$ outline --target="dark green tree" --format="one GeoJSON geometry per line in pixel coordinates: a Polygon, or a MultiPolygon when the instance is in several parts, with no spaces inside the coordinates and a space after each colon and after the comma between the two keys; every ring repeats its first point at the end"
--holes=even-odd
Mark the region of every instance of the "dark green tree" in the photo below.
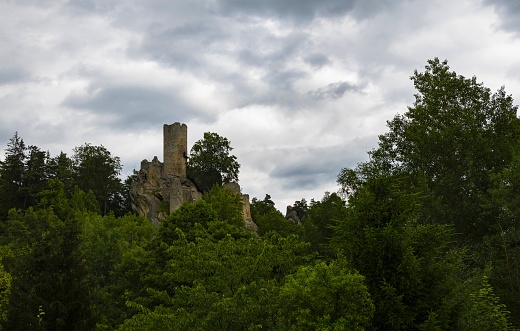
{"type": "Polygon", "coordinates": [[[350,266],[364,276],[376,308],[373,322],[376,329],[389,330],[422,329],[428,325],[440,330],[453,328],[457,321],[457,308],[464,302],[468,295],[464,277],[466,276],[463,252],[452,247],[453,235],[449,226],[436,224],[421,224],[419,217],[422,197],[419,193],[409,192],[407,179],[387,176],[372,179],[359,186],[349,199],[346,217],[337,223],[332,243],[335,249],[348,260],[350,266]]]}
{"type": "Polygon", "coordinates": [[[164,260],[162,268],[153,270],[154,278],[162,280],[150,286],[146,294],[150,299],[136,298],[129,308],[138,309],[139,313],[126,320],[118,330],[152,329],[177,330],[245,330],[270,329],[281,330],[290,329],[290,323],[283,324],[286,320],[279,310],[280,305],[285,303],[278,300],[279,286],[286,276],[296,272],[299,266],[307,264],[310,258],[308,254],[307,245],[294,236],[283,238],[279,236],[272,236],[261,241],[256,238],[243,238],[235,239],[231,236],[227,236],[221,240],[200,237],[195,241],[187,241],[181,230],[177,229],[177,240],[168,245],[164,244],[165,248],[161,254],[160,260],[164,260]]]}
{"type": "Polygon", "coordinates": [[[100,204],[100,210],[105,214],[111,210],[117,213],[125,207],[121,205],[121,197],[123,189],[121,181],[119,177],[122,167],[120,163],[120,158],[111,154],[104,146],[95,146],[87,144],[74,148],[73,165],[75,182],[84,192],[92,191],[100,204]]]}
{"type": "MultiPolygon", "coordinates": [[[[411,78],[417,91],[414,104],[404,115],[398,115],[392,120],[388,122],[389,132],[379,137],[379,147],[370,153],[371,160],[359,167],[362,177],[368,177],[373,170],[394,173],[404,172],[411,175],[416,185],[425,185],[431,196],[428,203],[424,203],[424,220],[430,220],[441,223],[453,224],[457,233],[461,233],[460,241],[465,242],[477,241],[481,238],[498,230],[493,215],[498,207],[489,205],[490,198],[489,191],[492,187],[490,175],[500,173],[512,159],[513,149],[520,137],[519,121],[512,97],[506,94],[503,88],[493,94],[473,77],[469,79],[452,72],[446,61],[442,62],[437,59],[429,60],[424,72],[415,71],[411,78]]],[[[346,171],[342,175],[346,177],[353,174],[346,171]]]]}
{"type": "Polygon", "coordinates": [[[63,183],[65,188],[65,192],[71,192],[75,185],[74,180],[74,175],[73,160],[68,157],[66,153],[60,152],[59,156],[51,157],[48,162],[49,179],[56,179],[63,183]]]}
{"type": "Polygon", "coordinates": [[[65,197],[62,183],[54,182],[41,199],[42,203],[37,209],[29,208],[25,211],[11,209],[6,225],[10,238],[4,236],[2,240],[8,240],[13,252],[12,257],[4,260],[4,266],[12,278],[8,306],[7,320],[3,326],[10,330],[89,330],[93,328],[95,321],[91,312],[91,293],[92,283],[90,283],[85,263],[86,257],[80,249],[81,226],[76,217],[76,212],[65,197]]]}
{"type": "Polygon", "coordinates": [[[282,236],[286,236],[292,234],[296,234],[300,231],[299,226],[288,220],[287,220],[279,210],[275,208],[275,204],[271,199],[270,195],[266,194],[265,198],[261,201],[256,198],[252,199],[250,207],[252,219],[258,227],[258,234],[262,236],[271,232],[275,232],[282,236]]]}
{"type": "Polygon", "coordinates": [[[31,145],[29,147],[25,164],[23,184],[22,192],[24,201],[22,209],[32,206],[36,206],[38,193],[46,187],[48,180],[49,173],[48,170],[48,164],[49,154],[39,149],[38,147],[31,145]]]}
{"type": "Polygon", "coordinates": [[[218,220],[237,227],[244,227],[243,206],[243,201],[241,195],[232,191],[230,188],[215,185],[211,190],[204,194],[202,199],[206,201],[212,208],[216,212],[218,220]]]}
{"type": "Polygon", "coordinates": [[[322,257],[328,257],[330,258],[335,256],[334,250],[330,246],[330,241],[333,237],[335,225],[346,218],[347,210],[344,201],[335,193],[326,193],[322,200],[317,202],[313,201],[307,209],[306,215],[303,220],[303,237],[306,241],[310,242],[314,250],[319,253],[322,257]]]}
{"type": "Polygon", "coordinates": [[[280,291],[280,318],[283,322],[279,324],[285,329],[290,326],[290,330],[366,330],[371,325],[374,311],[374,307],[367,288],[364,283],[364,277],[359,274],[350,271],[339,262],[333,262],[328,265],[323,262],[318,262],[313,266],[302,266],[296,273],[287,276],[285,282],[280,291]]]}
{"type": "Polygon", "coordinates": [[[224,182],[238,181],[238,175],[240,166],[235,156],[230,154],[233,148],[231,147],[230,142],[227,138],[221,136],[216,133],[206,132],[203,139],[196,142],[192,148],[190,153],[190,157],[188,161],[188,177],[194,180],[200,190],[207,191],[217,184],[221,185],[224,182]]]}
{"type": "Polygon", "coordinates": [[[493,330],[500,331],[515,330],[509,321],[510,312],[506,308],[505,304],[501,304],[499,298],[493,293],[493,289],[490,285],[487,277],[483,277],[480,288],[474,293],[470,294],[470,299],[466,306],[462,315],[458,328],[462,330],[467,330],[484,331],[493,330]]]}
{"type": "Polygon", "coordinates": [[[22,208],[24,203],[24,196],[22,191],[25,172],[26,151],[27,151],[25,144],[22,138],[15,132],[14,136],[9,140],[5,154],[4,161],[0,162],[0,190],[3,194],[0,194],[0,203],[1,213],[0,217],[5,218],[7,215],[7,211],[12,208],[22,208]]]}
{"type": "Polygon", "coordinates": [[[433,224],[446,224],[453,227],[457,245],[470,249],[469,255],[473,257],[471,267],[476,270],[493,265],[490,282],[495,289],[512,308],[520,307],[518,295],[520,289],[518,285],[519,271],[515,258],[518,254],[517,215],[518,206],[517,199],[518,142],[520,137],[520,123],[512,97],[501,88],[494,94],[474,77],[469,79],[450,71],[447,61],[429,60],[424,72],[415,71],[411,78],[417,91],[414,103],[404,115],[398,115],[388,122],[389,132],[380,136],[378,148],[370,152],[370,160],[360,164],[354,169],[343,169],[338,178],[342,193],[357,201],[365,201],[365,222],[371,226],[386,226],[400,211],[394,208],[396,199],[389,189],[397,184],[401,196],[420,196],[414,207],[417,223],[429,226],[433,224]],[[357,200],[359,191],[365,198],[357,200]],[[384,212],[379,211],[383,206],[387,206],[384,212]]]}

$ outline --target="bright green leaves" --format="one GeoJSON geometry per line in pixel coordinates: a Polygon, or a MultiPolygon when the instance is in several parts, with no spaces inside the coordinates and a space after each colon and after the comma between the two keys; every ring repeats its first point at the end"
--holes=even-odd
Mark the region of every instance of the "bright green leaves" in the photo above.
{"type": "Polygon", "coordinates": [[[210,238],[199,238],[189,243],[180,231],[175,242],[169,245],[163,245],[154,265],[161,262],[162,268],[155,271],[147,293],[150,299],[137,299],[142,302],[155,302],[152,306],[147,307],[131,319],[126,321],[120,329],[131,330],[140,326],[149,329],[156,325],[168,325],[167,330],[223,330],[262,329],[266,328],[281,329],[289,329],[281,308],[287,302],[278,295],[280,285],[288,275],[297,271],[299,266],[309,264],[308,245],[302,242],[295,235],[284,238],[275,235],[260,241],[255,238],[243,238],[235,239],[229,236],[217,241],[210,238]]]}
{"type": "Polygon", "coordinates": [[[471,293],[469,305],[465,309],[460,327],[463,330],[486,331],[500,331],[515,330],[508,321],[509,311],[507,311],[506,306],[500,303],[499,298],[493,293],[493,289],[489,283],[487,277],[483,277],[481,287],[476,293],[471,293]]]}
{"type": "Polygon", "coordinates": [[[364,277],[356,273],[352,273],[339,262],[334,262],[329,265],[323,262],[318,262],[313,266],[303,266],[294,274],[288,276],[285,284],[280,289],[280,302],[281,318],[285,320],[286,325],[290,325],[292,330],[366,330],[371,324],[374,307],[367,288],[364,284],[364,277]]]}

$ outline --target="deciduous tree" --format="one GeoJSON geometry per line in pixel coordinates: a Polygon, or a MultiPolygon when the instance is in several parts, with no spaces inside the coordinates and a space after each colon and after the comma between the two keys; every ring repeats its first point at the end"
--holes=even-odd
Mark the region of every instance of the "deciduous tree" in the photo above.
{"type": "Polygon", "coordinates": [[[190,157],[188,163],[188,177],[194,179],[196,183],[202,191],[207,191],[215,184],[221,184],[224,182],[238,181],[238,176],[240,165],[237,161],[236,156],[230,154],[233,148],[231,147],[230,142],[227,138],[221,136],[216,133],[206,132],[203,139],[196,142],[192,148],[190,153],[190,157]]]}

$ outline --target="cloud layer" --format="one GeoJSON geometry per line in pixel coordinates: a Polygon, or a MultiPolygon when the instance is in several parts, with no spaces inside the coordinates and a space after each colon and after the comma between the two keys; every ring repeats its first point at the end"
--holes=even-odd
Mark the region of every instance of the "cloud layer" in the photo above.
{"type": "Polygon", "coordinates": [[[376,146],[378,134],[385,132],[386,121],[412,104],[414,90],[409,78],[415,69],[421,70],[429,58],[448,59],[451,67],[464,76],[474,76],[493,90],[504,85],[517,101],[520,97],[520,37],[519,6],[516,0],[409,1],[311,0],[266,1],[240,0],[142,1],[88,0],[0,1],[3,18],[0,22],[0,139],[5,144],[16,130],[26,142],[56,154],[84,143],[101,144],[120,157],[127,174],[145,158],[162,157],[162,124],[179,121],[188,124],[190,145],[201,138],[206,131],[216,132],[228,138],[241,165],[241,183],[244,192],[259,198],[269,193],[280,209],[300,198],[320,199],[325,191],[336,191],[335,177],[342,167],[351,167],[367,158],[366,152],[376,146]]]}

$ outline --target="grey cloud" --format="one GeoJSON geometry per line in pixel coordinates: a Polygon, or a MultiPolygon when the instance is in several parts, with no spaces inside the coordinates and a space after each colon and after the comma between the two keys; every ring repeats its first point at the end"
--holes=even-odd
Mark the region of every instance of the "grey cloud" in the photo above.
{"type": "Polygon", "coordinates": [[[205,116],[198,110],[184,103],[180,98],[176,98],[173,92],[165,90],[159,90],[147,87],[139,86],[117,86],[113,87],[107,87],[86,96],[70,95],[63,101],[62,106],[83,110],[105,117],[104,123],[122,128],[140,126],[144,124],[153,125],[161,125],[169,121],[173,118],[180,121],[187,121],[195,117],[202,120],[205,116]]]}
{"type": "Polygon", "coordinates": [[[135,58],[148,58],[167,66],[183,69],[196,70],[202,68],[207,65],[203,55],[209,51],[214,44],[221,42],[226,39],[226,35],[216,26],[194,23],[173,27],[164,27],[160,24],[153,24],[144,34],[141,42],[130,45],[127,51],[128,55],[135,58]]]}
{"type": "Polygon", "coordinates": [[[515,32],[518,36],[520,33],[520,1],[516,0],[486,0],[485,3],[494,7],[496,11],[502,19],[501,24],[502,28],[506,29],[506,30],[515,32]]]}
{"type": "Polygon", "coordinates": [[[9,67],[4,66],[0,67],[0,85],[10,84],[25,81],[31,77],[31,75],[25,70],[19,67],[9,67]]]}
{"type": "Polygon", "coordinates": [[[397,6],[402,2],[406,2],[411,0],[391,1],[369,0],[323,0],[319,1],[311,0],[265,0],[261,1],[253,0],[217,0],[217,6],[222,14],[226,15],[233,14],[244,14],[252,16],[273,16],[283,18],[290,18],[296,23],[303,23],[311,20],[317,17],[338,17],[350,12],[355,19],[363,20],[372,17],[376,14],[393,6],[397,6]]]}
{"type": "Polygon", "coordinates": [[[342,168],[355,166],[358,161],[366,158],[366,153],[373,139],[356,139],[340,145],[325,147],[313,147],[301,149],[285,150],[285,157],[277,160],[278,163],[269,175],[273,178],[282,181],[282,185],[285,189],[299,187],[307,189],[318,186],[318,184],[325,182],[335,182],[336,177],[342,168]]]}
{"type": "Polygon", "coordinates": [[[284,1],[276,0],[266,0],[262,1],[252,0],[220,0],[217,3],[222,13],[229,13],[244,12],[251,15],[274,15],[284,17],[290,17],[299,20],[307,20],[312,19],[316,16],[320,15],[329,16],[338,16],[352,9],[357,0],[324,0],[320,1],[308,0],[288,0],[284,1]]]}
{"type": "Polygon", "coordinates": [[[326,55],[319,53],[314,53],[308,55],[304,57],[305,62],[316,68],[320,68],[331,63],[331,62],[326,55]]]}
{"type": "Polygon", "coordinates": [[[339,82],[328,84],[327,86],[319,88],[318,89],[309,91],[308,94],[318,99],[335,99],[340,98],[347,92],[358,92],[362,90],[362,87],[353,83],[340,81],[339,82]]]}

